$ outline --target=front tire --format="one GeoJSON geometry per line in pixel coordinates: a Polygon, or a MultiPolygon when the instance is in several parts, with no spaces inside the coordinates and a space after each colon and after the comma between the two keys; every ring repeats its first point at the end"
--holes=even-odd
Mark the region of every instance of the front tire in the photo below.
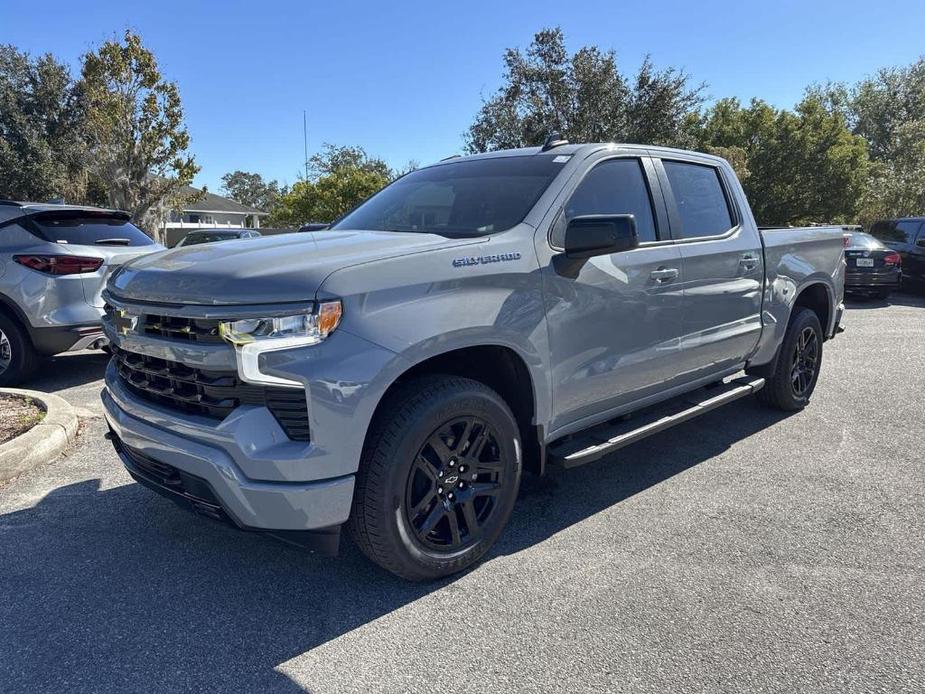
{"type": "Polygon", "coordinates": [[[756,394],[759,401],[768,406],[785,411],[795,411],[803,409],[809,402],[817,382],[822,360],[823,336],[821,325],[815,312],[805,307],[798,307],[793,311],[778,357],[774,372],[767,380],[765,386],[756,394]]]}
{"type": "Polygon", "coordinates": [[[18,323],[5,315],[0,314],[0,387],[10,387],[18,385],[27,379],[35,370],[38,358],[28,335],[18,323]]]}
{"type": "Polygon", "coordinates": [[[384,402],[368,436],[357,477],[353,511],[349,523],[351,534],[362,551],[373,561],[398,576],[415,581],[434,579],[464,570],[477,562],[492,546],[507,523],[516,500],[521,474],[521,448],[517,424],[507,404],[496,392],[479,382],[455,376],[430,376],[407,382],[384,402]]]}

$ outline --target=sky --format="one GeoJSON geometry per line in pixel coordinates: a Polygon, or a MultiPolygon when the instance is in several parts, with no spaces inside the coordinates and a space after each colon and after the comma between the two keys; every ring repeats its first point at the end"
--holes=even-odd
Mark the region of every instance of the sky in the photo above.
{"type": "Polygon", "coordinates": [[[308,114],[309,155],[326,143],[360,146],[398,168],[412,160],[425,164],[462,151],[464,133],[482,103],[502,82],[504,49],[526,47],[539,28],[561,26],[570,52],[590,44],[615,51],[623,73],[633,74],[647,53],[658,67],[683,67],[713,100],[732,95],[746,101],[757,95],[779,107],[792,107],[810,82],[855,81],[885,66],[908,64],[924,53],[925,2],[918,0],[721,1],[521,0],[446,2],[269,0],[236,2],[98,0],[94,2],[0,0],[0,41],[35,54],[51,52],[78,72],[81,54],[131,27],[155,54],[165,77],[178,83],[196,160],[202,168],[194,182],[218,193],[222,175],[235,170],[251,171],[287,184],[296,181],[303,168],[303,110],[308,114]]]}

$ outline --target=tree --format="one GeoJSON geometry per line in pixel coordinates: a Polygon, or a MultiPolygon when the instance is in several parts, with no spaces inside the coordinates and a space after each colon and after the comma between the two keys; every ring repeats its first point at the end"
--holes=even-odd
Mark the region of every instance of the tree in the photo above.
{"type": "MultiPolygon", "coordinates": [[[[881,69],[875,76],[861,81],[851,90],[849,106],[854,132],[864,137],[869,144],[872,157],[878,161],[888,161],[904,156],[904,149],[908,141],[901,132],[904,128],[908,137],[910,124],[925,122],[925,58],[921,58],[911,65],[904,67],[881,69]]],[[[918,126],[912,125],[913,131],[918,126]]]]}
{"type": "Polygon", "coordinates": [[[109,41],[84,55],[79,87],[84,106],[86,133],[90,148],[90,167],[104,184],[109,205],[129,212],[134,222],[151,232],[157,230],[166,211],[176,206],[183,186],[188,185],[199,168],[188,151],[190,136],[183,123],[183,113],[177,84],[163,79],[153,54],[142,45],[141,38],[131,31],[126,31],[122,42],[109,41]]]}
{"type": "Polygon", "coordinates": [[[525,53],[517,49],[507,49],[503,58],[505,66],[504,83],[493,96],[485,101],[465,136],[465,145],[469,153],[542,144],[547,135],[555,131],[573,142],[628,141],[667,145],[682,143],[685,132],[683,126],[686,116],[697,109],[702,101],[702,86],[692,87],[687,73],[673,68],[658,71],[647,56],[631,84],[619,71],[614,52],[591,46],[581,48],[570,57],[560,28],[539,31],[525,53]]]}
{"type": "Polygon", "coordinates": [[[867,226],[880,219],[918,215],[925,213],[925,121],[914,120],[896,126],[893,133],[895,152],[887,159],[873,162],[870,180],[861,202],[859,221],[867,226]]]}
{"type": "Polygon", "coordinates": [[[81,128],[81,116],[76,91],[67,67],[48,54],[35,59],[11,46],[4,45],[0,47],[0,198],[40,201],[61,197],[70,202],[88,202],[88,176],[85,168],[86,148],[81,128]]]}
{"type": "Polygon", "coordinates": [[[279,197],[283,191],[276,180],[265,182],[260,174],[239,171],[223,175],[222,180],[223,184],[221,189],[223,194],[240,203],[267,212],[271,211],[276,204],[279,197]]]}
{"type": "Polygon", "coordinates": [[[757,220],[762,224],[785,224],[820,221],[853,221],[866,188],[869,166],[866,144],[862,138],[851,133],[843,116],[828,109],[823,101],[808,94],[793,110],[777,109],[757,99],[744,109],[736,99],[725,99],[718,102],[699,119],[688,122],[690,136],[695,147],[730,159],[742,182],[757,220]]]}
{"type": "Polygon", "coordinates": [[[925,58],[921,58],[907,66],[886,68],[850,87],[840,83],[811,87],[810,93],[824,100],[832,110],[843,114],[850,124],[854,133],[863,137],[868,143],[872,161],[868,186],[862,198],[858,220],[865,224],[885,218],[925,213],[925,58]]]}
{"type": "Polygon", "coordinates": [[[314,156],[309,161],[312,178],[298,181],[286,194],[282,195],[267,221],[268,226],[298,226],[307,222],[330,222],[341,216],[389,183],[396,175],[383,160],[371,157],[360,147],[341,147],[325,144],[321,153],[314,156]]]}

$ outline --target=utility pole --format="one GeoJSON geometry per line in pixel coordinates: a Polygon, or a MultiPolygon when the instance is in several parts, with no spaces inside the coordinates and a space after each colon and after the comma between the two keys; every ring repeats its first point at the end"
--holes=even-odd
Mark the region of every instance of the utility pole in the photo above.
{"type": "Polygon", "coordinates": [[[307,182],[309,175],[309,167],[307,143],[307,111],[303,109],[303,133],[304,155],[305,178],[307,182]]]}

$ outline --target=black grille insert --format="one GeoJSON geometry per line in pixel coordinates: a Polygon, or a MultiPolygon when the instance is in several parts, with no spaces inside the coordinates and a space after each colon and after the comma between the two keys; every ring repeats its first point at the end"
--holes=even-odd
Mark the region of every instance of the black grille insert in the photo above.
{"type": "Polygon", "coordinates": [[[144,399],[182,412],[200,415],[221,421],[240,405],[265,406],[270,410],[290,439],[300,441],[310,441],[307,405],[304,389],[254,385],[241,382],[236,372],[205,370],[170,361],[115,348],[114,356],[120,377],[128,389],[144,399]]]}

